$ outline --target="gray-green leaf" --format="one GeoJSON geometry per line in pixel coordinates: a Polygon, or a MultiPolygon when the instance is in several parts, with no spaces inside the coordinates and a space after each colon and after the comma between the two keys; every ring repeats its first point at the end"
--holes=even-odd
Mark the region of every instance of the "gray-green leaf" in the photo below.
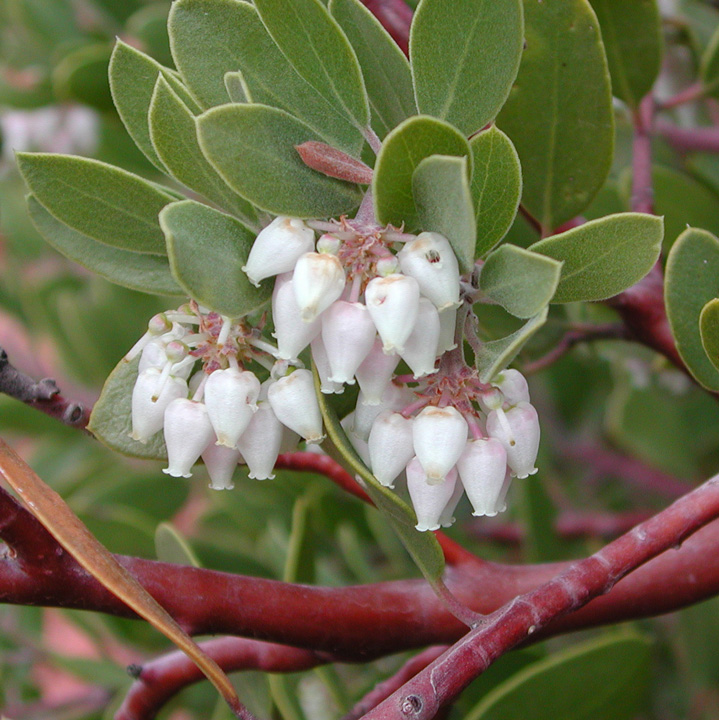
{"type": "Polygon", "coordinates": [[[446,120],[468,135],[479,130],[495,117],[507,98],[518,71],[522,54],[523,26],[521,0],[422,0],[412,22],[410,38],[410,55],[418,108],[421,112],[446,120]]]}
{"type": "Polygon", "coordinates": [[[700,330],[702,345],[708,357],[716,369],[719,370],[719,299],[715,298],[707,303],[702,310],[700,317],[700,330]]]}
{"type": "Polygon", "coordinates": [[[706,93],[715,97],[719,94],[719,28],[717,28],[712,36],[711,41],[702,55],[700,67],[700,76],[706,93]]]}
{"type": "Polygon", "coordinates": [[[270,282],[259,288],[254,287],[241,269],[245,264],[255,236],[237,219],[194,201],[187,200],[168,205],[160,215],[160,223],[165,233],[172,272],[178,282],[192,298],[213,310],[227,316],[235,318],[247,315],[261,306],[269,299],[271,292],[270,282]]]}
{"type": "Polygon", "coordinates": [[[591,221],[563,233],[544,239],[530,246],[530,250],[564,262],[560,281],[552,302],[560,303],[602,300],[616,295],[634,284],[647,274],[659,257],[663,235],[663,219],[658,217],[639,213],[621,213],[591,221]]]}
{"type": "Polygon", "coordinates": [[[517,317],[527,319],[539,313],[551,300],[557,288],[561,276],[562,262],[513,245],[504,244],[488,256],[482,268],[480,278],[480,289],[489,297],[517,317]]]}

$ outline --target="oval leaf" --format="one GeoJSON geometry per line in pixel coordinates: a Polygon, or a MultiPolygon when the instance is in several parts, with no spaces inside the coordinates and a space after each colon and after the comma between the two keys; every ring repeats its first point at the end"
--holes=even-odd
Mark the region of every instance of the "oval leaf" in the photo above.
{"type": "Polygon", "coordinates": [[[505,244],[490,254],[482,268],[480,278],[480,288],[483,293],[517,317],[527,319],[539,313],[551,300],[557,288],[560,278],[562,266],[561,262],[516,246],[505,244]]]}
{"type": "Polygon", "coordinates": [[[630,287],[647,274],[659,257],[663,235],[663,219],[658,217],[639,213],[620,213],[589,222],[563,233],[544,239],[530,246],[530,250],[564,262],[560,281],[552,302],[560,303],[602,300],[615,295],[630,287]]]}
{"type": "Polygon", "coordinates": [[[702,345],[708,357],[716,369],[719,370],[719,299],[715,299],[708,302],[704,307],[700,315],[700,330],[702,345]]]}
{"type": "Polygon", "coordinates": [[[136,175],[99,161],[73,156],[49,154],[31,154],[19,153],[17,157],[20,170],[34,197],[56,218],[73,229],[110,246],[132,251],[166,255],[164,239],[157,217],[161,209],[175,198],[136,175]]]}
{"type": "Polygon", "coordinates": [[[706,93],[714,97],[719,96],[719,28],[717,28],[712,36],[710,41],[701,58],[700,71],[700,76],[706,93]]]}
{"type": "Polygon", "coordinates": [[[419,6],[412,23],[410,35],[410,55],[418,108],[421,112],[446,120],[468,135],[479,130],[495,117],[506,100],[519,69],[523,40],[522,2],[517,0],[424,0],[419,6]]]}
{"type": "Polygon", "coordinates": [[[271,292],[271,283],[266,283],[260,288],[254,287],[241,269],[246,263],[255,235],[234,218],[194,201],[187,200],[171,204],[160,213],[160,222],[166,236],[169,258],[173,274],[188,295],[209,308],[224,315],[234,318],[247,315],[261,306],[269,299],[271,292]]]}
{"type": "Polygon", "coordinates": [[[437,119],[425,116],[414,116],[405,121],[391,132],[385,140],[377,158],[373,186],[375,212],[380,223],[390,223],[399,227],[404,223],[408,231],[418,227],[419,219],[413,198],[412,178],[421,161],[432,155],[470,156],[469,146],[463,135],[449,124],[437,119]]]}
{"type": "Polygon", "coordinates": [[[200,562],[187,541],[171,523],[163,522],[157,526],[155,533],[155,546],[156,556],[159,561],[164,562],[194,567],[201,567],[200,562]]]}
{"type": "Polygon", "coordinates": [[[476,259],[490,251],[507,233],[512,225],[518,209],[521,196],[522,185],[521,168],[518,155],[514,146],[507,136],[494,126],[470,138],[470,144],[474,166],[471,184],[471,192],[474,206],[476,226],[476,245],[474,255],[476,259]]]}
{"type": "Polygon", "coordinates": [[[579,214],[591,201],[606,179],[613,159],[614,126],[610,80],[597,20],[587,0],[549,0],[545,2],[525,2],[526,48],[513,90],[498,119],[498,124],[512,140],[520,157],[524,176],[523,203],[547,232],[579,214]]]}
{"type": "Polygon", "coordinates": [[[415,204],[421,229],[440,233],[448,239],[457,256],[462,273],[470,272],[474,266],[476,237],[474,212],[468,179],[468,158],[437,155],[433,155],[423,160],[414,172],[412,185],[415,204]]]}
{"type": "Polygon", "coordinates": [[[665,271],[665,301],[667,314],[678,352],[692,374],[701,385],[712,391],[719,391],[719,373],[704,348],[700,326],[700,316],[705,305],[719,296],[719,240],[709,232],[692,227],[681,234],[674,244],[668,256],[665,271]]]}

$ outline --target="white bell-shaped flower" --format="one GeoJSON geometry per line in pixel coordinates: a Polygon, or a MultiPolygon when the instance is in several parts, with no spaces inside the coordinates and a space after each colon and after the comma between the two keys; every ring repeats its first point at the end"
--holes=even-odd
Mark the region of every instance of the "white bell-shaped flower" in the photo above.
{"type": "Polygon", "coordinates": [[[440,529],[440,519],[444,510],[454,493],[457,480],[457,472],[453,468],[441,482],[430,482],[427,477],[419,460],[415,456],[406,467],[408,491],[418,520],[416,529],[420,531],[431,531],[440,529]]]}
{"type": "Polygon", "coordinates": [[[302,320],[309,324],[341,296],[345,286],[345,274],[340,261],[335,255],[309,252],[300,257],[295,265],[292,284],[302,320]]]}
{"type": "Polygon", "coordinates": [[[433,303],[426,298],[420,297],[417,317],[413,330],[406,342],[401,356],[410,368],[415,378],[419,378],[435,372],[435,364],[440,333],[440,321],[438,312],[433,303]]]}
{"type": "Polygon", "coordinates": [[[514,406],[522,402],[530,402],[530,398],[528,384],[522,373],[515,369],[505,369],[494,378],[491,385],[499,389],[504,397],[505,402],[512,406],[514,406]]]}
{"type": "Polygon", "coordinates": [[[439,521],[440,526],[444,528],[452,527],[456,519],[454,515],[455,511],[465,492],[464,488],[461,482],[457,479],[453,493],[443,510],[440,516],[439,521]]]}
{"type": "Polygon", "coordinates": [[[272,304],[272,316],[274,324],[273,336],[277,339],[278,349],[277,358],[289,360],[297,359],[299,355],[321,331],[321,322],[319,318],[307,323],[302,320],[300,308],[296,300],[291,273],[277,277],[273,293],[272,304]]]}
{"type": "Polygon", "coordinates": [[[369,282],[365,291],[365,299],[371,317],[383,342],[383,350],[387,353],[401,353],[414,327],[418,311],[420,294],[418,282],[409,276],[398,274],[393,274],[386,277],[377,277],[369,282]]]}
{"type": "Polygon", "coordinates": [[[283,438],[283,426],[277,418],[268,401],[261,401],[247,428],[239,440],[238,447],[249,469],[249,478],[262,480],[274,478],[273,470],[280,451],[283,438]]]}
{"type": "Polygon", "coordinates": [[[317,369],[320,379],[321,386],[320,389],[323,394],[341,394],[344,390],[344,384],[330,380],[332,372],[321,333],[313,339],[310,345],[314,364],[317,369]]]}
{"type": "Polygon", "coordinates": [[[201,455],[210,478],[210,483],[209,487],[214,490],[229,490],[234,488],[233,479],[234,471],[241,460],[241,456],[239,450],[221,445],[217,444],[211,440],[201,455]]]}
{"type": "Polygon", "coordinates": [[[429,482],[439,482],[447,475],[457,462],[464,450],[467,441],[468,425],[461,413],[451,406],[443,407],[428,406],[423,409],[415,419],[413,425],[413,441],[415,453],[424,470],[429,482]]]}
{"type": "Polygon", "coordinates": [[[187,382],[183,379],[171,375],[166,376],[157,368],[151,367],[139,375],[133,389],[131,404],[131,415],[132,427],[131,438],[144,444],[156,433],[163,429],[164,414],[167,407],[174,399],[187,397],[188,389],[187,382]]]}
{"type": "Polygon", "coordinates": [[[372,348],[376,334],[375,326],[365,305],[358,303],[352,303],[340,300],[335,302],[322,314],[322,339],[332,372],[330,380],[335,383],[355,384],[354,374],[372,348]]]}
{"type": "Polygon", "coordinates": [[[399,354],[384,354],[382,340],[376,337],[371,349],[355,373],[358,382],[363,395],[365,404],[376,405],[381,402],[382,395],[390,383],[394,372],[400,360],[399,354]]]}
{"type": "Polygon", "coordinates": [[[457,313],[455,306],[439,311],[440,329],[440,335],[437,348],[437,355],[440,356],[444,353],[455,348],[457,345],[455,341],[455,337],[457,313]]]}
{"type": "Polygon", "coordinates": [[[242,268],[250,280],[255,286],[259,286],[261,280],[272,276],[291,271],[302,254],[313,251],[314,243],[314,232],[302,220],[279,216],[259,233],[250,251],[247,262],[242,268]]]}
{"type": "Polygon", "coordinates": [[[371,460],[367,441],[358,435],[354,427],[354,411],[343,418],[340,423],[352,446],[364,464],[371,469],[371,460]]]}
{"type": "Polygon", "coordinates": [[[375,420],[369,435],[368,448],[372,471],[379,482],[386,487],[393,487],[394,481],[415,455],[413,445],[412,425],[413,421],[396,412],[384,411],[375,420]]]}
{"type": "Polygon", "coordinates": [[[168,361],[164,343],[158,340],[154,340],[146,344],[142,352],[138,367],[139,374],[152,367],[162,370],[168,361]]]}
{"type": "Polygon", "coordinates": [[[499,498],[507,471],[507,453],[501,442],[495,438],[490,437],[486,439],[481,438],[470,440],[457,463],[457,467],[462,484],[474,509],[473,516],[495,516],[504,503],[499,498]]]}
{"type": "Polygon", "coordinates": [[[522,402],[506,411],[501,409],[491,411],[487,417],[487,431],[490,436],[498,439],[503,445],[507,454],[507,463],[513,474],[519,478],[524,478],[537,472],[535,465],[540,439],[540,429],[538,416],[536,410],[530,403],[522,402]]]}
{"type": "Polygon", "coordinates": [[[190,477],[192,468],[208,445],[214,441],[215,435],[204,403],[198,402],[184,398],[179,398],[171,402],[165,411],[164,426],[164,434],[168,457],[168,467],[162,471],[174,477],[190,477]]]}
{"type": "Polygon", "coordinates": [[[297,369],[288,375],[281,378],[269,386],[268,399],[273,410],[280,422],[303,437],[307,442],[319,442],[323,439],[321,414],[315,394],[312,373],[305,369],[297,369]]]}
{"type": "Polygon", "coordinates": [[[256,404],[260,391],[260,383],[254,373],[231,367],[226,369],[213,371],[207,379],[204,388],[204,400],[210,420],[217,436],[217,444],[231,448],[236,446],[240,437],[247,427],[256,409],[256,404]]]}
{"type": "Polygon", "coordinates": [[[403,273],[416,279],[423,295],[431,300],[439,310],[458,306],[460,286],[459,279],[460,275],[457,260],[449,241],[440,234],[432,232],[423,232],[416,239],[405,244],[398,254],[401,269],[403,273]]]}
{"type": "Polygon", "coordinates": [[[400,411],[409,404],[414,396],[411,391],[406,388],[400,388],[393,384],[389,384],[384,391],[380,403],[370,404],[366,402],[363,392],[359,393],[354,415],[354,428],[359,437],[367,441],[373,425],[378,415],[385,410],[394,411],[400,411]]]}

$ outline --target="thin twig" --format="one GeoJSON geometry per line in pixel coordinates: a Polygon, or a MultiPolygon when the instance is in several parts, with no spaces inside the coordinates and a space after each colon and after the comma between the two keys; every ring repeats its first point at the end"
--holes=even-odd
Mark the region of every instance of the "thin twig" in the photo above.
{"type": "Polygon", "coordinates": [[[698,81],[667,99],[657,103],[656,110],[661,111],[668,110],[679,106],[702,98],[705,93],[705,87],[703,83],[698,81]]]}
{"type": "Polygon", "coordinates": [[[633,145],[632,204],[632,209],[637,212],[652,214],[653,210],[652,158],[651,137],[654,115],[654,100],[650,93],[643,99],[633,115],[634,136],[633,145]]]}
{"type": "Polygon", "coordinates": [[[660,120],[655,123],[655,130],[660,135],[677,151],[682,153],[695,152],[719,153],[719,127],[706,127],[686,128],[678,127],[672,123],[660,120]]]}

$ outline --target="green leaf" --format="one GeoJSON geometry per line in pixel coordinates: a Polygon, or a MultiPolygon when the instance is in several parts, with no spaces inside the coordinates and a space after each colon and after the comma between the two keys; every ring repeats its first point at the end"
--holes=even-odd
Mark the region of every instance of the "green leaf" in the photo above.
{"type": "Polygon", "coordinates": [[[285,0],[255,0],[255,5],[267,30],[299,75],[332,105],[338,109],[360,129],[368,126],[370,119],[368,100],[358,60],[349,42],[339,26],[319,0],[294,0],[290,4],[285,0]]]}
{"type": "Polygon", "coordinates": [[[157,526],[155,533],[155,546],[156,556],[159,561],[164,562],[194,567],[201,567],[199,560],[187,541],[171,523],[163,522],[157,526]]]}
{"type": "Polygon", "coordinates": [[[490,382],[494,376],[509,365],[529,339],[543,326],[547,318],[548,310],[545,306],[537,315],[530,319],[519,329],[506,337],[491,341],[484,342],[475,360],[481,382],[490,382]]]}
{"type": "Polygon", "coordinates": [[[510,137],[517,149],[522,165],[524,181],[523,204],[548,232],[577,215],[589,204],[606,179],[612,163],[614,135],[612,99],[609,74],[597,20],[587,0],[554,0],[540,3],[535,0],[525,0],[525,31],[526,44],[519,73],[509,98],[498,118],[498,124],[510,137]]]}
{"type": "Polygon", "coordinates": [[[186,200],[169,205],[160,213],[160,222],[166,237],[169,257],[173,275],[190,296],[214,311],[233,318],[244,316],[261,307],[271,296],[270,282],[259,288],[254,287],[241,269],[245,264],[255,236],[237,219],[194,201],[186,200]]]}
{"type": "Polygon", "coordinates": [[[415,116],[406,120],[391,132],[384,141],[376,162],[373,186],[375,210],[379,223],[390,223],[398,227],[405,223],[406,228],[411,231],[419,225],[419,219],[413,198],[412,185],[413,174],[422,160],[432,155],[470,156],[469,146],[463,135],[449,124],[437,119],[426,116],[415,116]]]}
{"type": "Polygon", "coordinates": [[[505,244],[490,254],[482,268],[480,278],[480,289],[489,297],[517,317],[525,319],[536,315],[550,302],[558,286],[562,270],[562,262],[513,245],[505,244]]]}
{"type": "Polygon", "coordinates": [[[476,235],[477,239],[474,257],[478,258],[490,251],[507,234],[515,218],[521,197],[522,187],[521,167],[516,150],[507,136],[495,126],[473,136],[469,142],[474,163],[471,185],[471,189],[476,219],[476,235]]]}
{"type": "Polygon", "coordinates": [[[590,0],[599,21],[611,77],[613,94],[633,108],[637,107],[642,98],[651,90],[661,68],[663,49],[663,38],[660,12],[656,0],[635,0],[631,2],[623,2],[619,0],[590,0]]]}
{"type": "Polygon", "coordinates": [[[522,54],[523,37],[522,0],[422,0],[415,14],[410,31],[410,57],[419,112],[447,120],[468,136],[479,130],[495,117],[507,98],[518,71],[522,54]]]}
{"type": "Polygon", "coordinates": [[[294,505],[292,515],[292,525],[283,575],[283,581],[290,583],[305,583],[309,584],[315,582],[314,564],[315,560],[312,528],[310,524],[312,504],[312,497],[310,492],[297,499],[294,505]]]}
{"type": "Polygon", "coordinates": [[[347,36],[360,62],[369,100],[373,128],[380,138],[384,138],[390,131],[408,117],[417,114],[410,66],[405,55],[371,12],[358,0],[331,0],[329,4],[330,12],[347,36]]]}
{"type": "Polygon", "coordinates": [[[172,196],[136,175],[95,160],[72,156],[39,153],[35,154],[19,153],[17,157],[20,170],[31,191],[39,202],[56,218],[73,229],[110,246],[132,251],[166,255],[164,239],[157,217],[163,207],[174,200],[172,196]]]}
{"type": "Polygon", "coordinates": [[[253,5],[235,0],[179,0],[173,4],[170,23],[176,62],[190,86],[207,107],[223,104],[230,98],[234,101],[259,103],[285,110],[310,126],[326,141],[353,155],[359,154],[364,142],[361,132],[336,108],[297,73],[267,31],[253,5]],[[227,85],[228,73],[233,75],[231,92],[227,85]],[[240,85],[242,95],[237,95],[240,85]]]}
{"type": "Polygon", "coordinates": [[[227,72],[224,76],[224,84],[231,101],[235,103],[244,103],[249,102],[248,95],[243,76],[241,72],[237,71],[235,72],[227,72]]]}
{"type": "Polygon", "coordinates": [[[639,213],[622,213],[591,221],[563,233],[544,239],[530,246],[530,250],[564,262],[560,282],[552,302],[560,303],[601,300],[616,295],[634,284],[647,274],[659,257],[663,235],[663,219],[658,217],[639,213]]]}
{"type": "Polygon", "coordinates": [[[131,361],[121,360],[106,380],[100,397],[93,407],[88,430],[105,445],[114,450],[129,456],[147,459],[167,459],[163,434],[159,431],[145,445],[130,438],[132,428],[131,415],[131,402],[133,389],[138,376],[139,355],[131,361]]]}
{"type": "Polygon", "coordinates": [[[667,259],[665,271],[665,301],[667,314],[678,352],[692,374],[701,385],[712,391],[719,391],[719,374],[703,346],[700,325],[700,316],[705,305],[719,296],[719,240],[709,232],[690,227],[682,233],[674,244],[667,259]]]}
{"type": "Polygon", "coordinates": [[[108,64],[110,60],[111,50],[107,43],[103,42],[83,46],[65,55],[55,67],[52,74],[53,86],[58,98],[64,101],[72,101],[87,105],[104,112],[112,109],[113,102],[108,81],[108,64]]]}
{"type": "Polygon", "coordinates": [[[168,68],[164,67],[148,56],[118,39],[109,64],[110,85],[115,106],[129,134],[143,153],[161,172],[165,172],[164,166],[156,153],[150,137],[148,113],[158,75],[163,76],[176,92],[180,93],[185,103],[189,102],[192,109],[197,110],[196,105],[182,85],[168,68]]]}
{"type": "Polygon", "coordinates": [[[319,377],[315,368],[314,373],[317,396],[328,437],[325,441],[325,449],[330,455],[334,451],[344,465],[348,466],[358,477],[360,483],[378,509],[395,531],[417,566],[431,585],[436,586],[440,583],[444,569],[444,556],[436,538],[432,532],[419,532],[414,528],[417,522],[415,513],[407,504],[388,488],[382,486],[360,459],[347,437],[334,410],[329,402],[329,396],[321,393],[319,377]]]}
{"type": "Polygon", "coordinates": [[[169,172],[175,179],[237,216],[246,224],[253,226],[258,225],[257,213],[250,203],[233,192],[203,155],[197,136],[197,124],[194,116],[161,75],[157,80],[149,111],[149,119],[151,139],[158,156],[169,172]]]}
{"type": "Polygon", "coordinates": [[[470,272],[474,265],[475,256],[476,232],[474,212],[468,179],[468,158],[464,157],[434,155],[421,161],[413,175],[412,185],[414,200],[421,227],[426,230],[440,233],[448,239],[457,256],[462,273],[470,272]]]}
{"type": "Polygon", "coordinates": [[[719,299],[715,298],[707,303],[703,308],[700,315],[700,330],[702,346],[708,357],[716,369],[719,370],[719,299]]]}
{"type": "Polygon", "coordinates": [[[615,633],[556,653],[524,668],[486,695],[480,703],[466,716],[465,720],[545,720],[555,718],[566,720],[630,720],[640,714],[646,703],[651,671],[651,641],[643,635],[632,633],[615,633]]]}
{"type": "Polygon", "coordinates": [[[59,221],[40,205],[33,196],[29,196],[28,201],[29,213],[36,227],[51,246],[67,257],[112,282],[136,290],[157,295],[185,295],[184,291],[177,284],[172,276],[167,258],[158,256],[113,248],[86,236],[70,228],[59,221]]]}
{"type": "Polygon", "coordinates": [[[700,67],[700,76],[706,93],[714,97],[719,96],[719,27],[714,32],[709,43],[702,56],[700,67]]]}
{"type": "Polygon", "coordinates": [[[255,205],[274,214],[305,218],[337,216],[350,211],[358,205],[360,196],[357,186],[325,176],[307,167],[302,161],[295,148],[308,140],[322,140],[305,124],[283,111],[260,105],[241,105],[235,104],[209,110],[198,119],[199,140],[203,153],[229,185],[255,205]]]}

